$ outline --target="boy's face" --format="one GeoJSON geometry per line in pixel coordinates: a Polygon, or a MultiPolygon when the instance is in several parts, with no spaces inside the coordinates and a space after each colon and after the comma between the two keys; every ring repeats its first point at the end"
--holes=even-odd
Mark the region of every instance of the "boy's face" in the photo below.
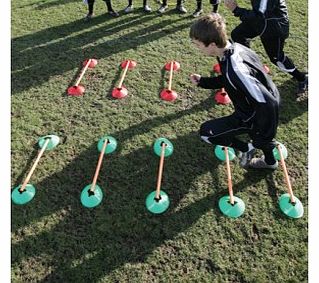
{"type": "Polygon", "coordinates": [[[211,56],[217,56],[218,53],[217,52],[218,49],[215,43],[211,43],[207,46],[202,42],[195,39],[192,39],[192,42],[200,51],[206,55],[211,56]]]}

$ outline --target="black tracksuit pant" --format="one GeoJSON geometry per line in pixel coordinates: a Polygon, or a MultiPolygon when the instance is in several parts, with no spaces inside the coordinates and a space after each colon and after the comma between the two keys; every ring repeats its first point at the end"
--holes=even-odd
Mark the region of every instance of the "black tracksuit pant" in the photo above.
{"type": "MultiPolygon", "coordinates": [[[[93,12],[95,0],[88,0],[88,6],[89,14],[93,14],[93,12]]],[[[109,11],[113,11],[112,4],[111,5],[111,0],[103,0],[106,4],[108,12],[109,11]]]]}
{"type": "MultiPolygon", "coordinates": [[[[272,63],[276,65],[281,70],[288,73],[300,82],[305,80],[305,74],[300,72],[295,66],[293,62],[290,58],[285,55],[283,48],[288,35],[286,37],[285,35],[281,36],[273,35],[275,33],[266,30],[261,36],[260,34],[261,41],[268,56],[272,63]]],[[[250,48],[250,40],[260,35],[248,24],[243,22],[232,31],[231,36],[232,40],[246,46],[246,47],[250,48]]]]}
{"type": "Polygon", "coordinates": [[[244,123],[234,112],[234,114],[227,116],[207,121],[202,124],[200,128],[200,135],[203,140],[212,144],[217,144],[223,146],[233,147],[233,148],[244,152],[248,151],[248,144],[236,138],[236,136],[243,134],[248,134],[253,141],[253,145],[254,147],[262,150],[264,154],[266,163],[268,164],[272,164],[276,163],[273,153],[273,149],[275,148],[276,144],[274,140],[274,136],[269,137],[262,142],[264,143],[258,143],[254,142],[255,138],[255,132],[252,127],[252,124],[248,123],[244,123]]]}
{"type": "MultiPolygon", "coordinates": [[[[213,12],[216,13],[218,12],[218,8],[219,6],[220,0],[210,0],[210,3],[213,7],[213,12]]],[[[199,10],[202,10],[202,0],[196,0],[197,4],[197,8],[195,9],[199,10]]]]}

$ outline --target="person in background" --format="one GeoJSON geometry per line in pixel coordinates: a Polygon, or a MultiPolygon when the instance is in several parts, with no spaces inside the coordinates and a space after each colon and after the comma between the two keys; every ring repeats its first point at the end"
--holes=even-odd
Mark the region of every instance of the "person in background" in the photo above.
{"type": "Polygon", "coordinates": [[[308,74],[298,70],[291,59],[284,53],[285,40],[289,37],[289,20],[287,6],[285,0],[251,0],[252,9],[247,9],[239,7],[236,0],[225,0],[225,6],[232,12],[234,16],[240,18],[241,22],[231,33],[231,39],[248,47],[250,47],[250,40],[260,35],[261,41],[268,56],[272,63],[276,65],[281,71],[288,73],[298,82],[298,87],[296,92],[297,98],[304,95],[308,88],[308,74]]]}
{"type": "Polygon", "coordinates": [[[277,88],[265,71],[260,59],[254,51],[238,43],[228,42],[226,27],[224,19],[217,13],[204,16],[199,19],[191,26],[190,33],[190,37],[194,45],[203,53],[208,56],[217,57],[221,68],[221,75],[214,77],[203,77],[198,74],[191,74],[190,79],[193,84],[206,89],[218,89],[224,87],[234,106],[234,111],[231,115],[210,120],[203,123],[200,128],[200,135],[203,140],[210,144],[232,147],[239,151],[239,165],[244,168],[270,169],[274,170],[278,167],[278,163],[273,154],[273,150],[276,145],[275,137],[278,125],[280,96],[277,88]],[[236,137],[243,134],[248,134],[252,142],[245,142],[236,137]],[[261,149],[264,155],[260,157],[253,157],[255,153],[256,149],[261,149]]]}
{"type": "MultiPolygon", "coordinates": [[[[199,16],[203,13],[202,6],[202,0],[196,0],[197,4],[197,7],[193,14],[194,17],[198,17],[199,16]]],[[[210,0],[210,4],[212,5],[213,9],[212,8],[212,13],[218,13],[218,9],[220,2],[220,0],[210,0]]]]}
{"type": "MultiPolygon", "coordinates": [[[[85,21],[89,21],[90,20],[94,17],[94,12],[93,14],[95,0],[86,0],[84,1],[88,6],[88,13],[85,18],[85,21]]],[[[107,9],[108,14],[114,17],[118,17],[120,15],[115,11],[114,11],[112,7],[111,0],[102,0],[105,2],[107,9]]]]}
{"type": "MultiPolygon", "coordinates": [[[[124,10],[125,13],[129,13],[132,12],[134,7],[133,6],[133,0],[128,0],[128,5],[124,10]]],[[[143,7],[144,11],[148,13],[152,11],[150,6],[147,4],[147,0],[143,0],[143,7]]]]}
{"type": "MultiPolygon", "coordinates": [[[[183,13],[187,13],[187,11],[183,5],[184,1],[185,0],[177,0],[176,9],[178,12],[183,13]]],[[[159,9],[158,8],[158,13],[162,14],[163,13],[167,10],[168,7],[167,2],[169,0],[163,0],[163,1],[159,9]]]]}

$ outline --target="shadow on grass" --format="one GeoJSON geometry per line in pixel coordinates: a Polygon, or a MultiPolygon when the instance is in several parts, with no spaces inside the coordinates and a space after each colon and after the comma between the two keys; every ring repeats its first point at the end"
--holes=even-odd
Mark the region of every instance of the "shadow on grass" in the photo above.
{"type": "MultiPolygon", "coordinates": [[[[12,229],[22,240],[12,244],[12,263],[23,264],[23,268],[32,268],[28,263],[28,259],[46,254],[53,259],[46,263],[54,270],[41,282],[83,282],[88,280],[95,282],[116,268],[127,263],[144,262],[149,254],[166,241],[175,237],[189,227],[213,206],[214,195],[207,196],[182,209],[177,209],[181,201],[190,190],[197,190],[194,181],[203,174],[211,172],[215,186],[219,183],[216,168],[219,164],[213,153],[212,147],[201,141],[197,132],[171,139],[175,149],[173,155],[165,159],[162,187],[169,195],[171,204],[168,211],[162,215],[153,215],[146,210],[145,203],[146,196],[156,188],[157,171],[159,159],[153,152],[152,145],[148,145],[121,156],[121,143],[164,123],[168,123],[185,115],[211,107],[211,97],[190,109],[174,114],[149,120],[122,131],[107,134],[114,136],[120,142],[117,151],[105,157],[98,181],[104,192],[104,198],[99,206],[94,209],[88,209],[81,206],[80,193],[85,186],[91,183],[99,154],[94,143],[61,171],[56,173],[35,185],[38,190],[34,200],[26,206],[12,206],[12,229]],[[19,229],[35,222],[40,221],[62,211],[64,215],[64,219],[44,232],[30,236],[21,235],[19,229]]],[[[212,185],[212,191],[219,190],[212,185]]]]}
{"type": "Polygon", "coordinates": [[[104,22],[107,16],[103,15],[97,17],[90,23],[85,23],[81,20],[40,31],[33,34],[15,38],[12,41],[12,93],[15,94],[34,86],[40,85],[48,80],[51,76],[60,75],[74,68],[75,64],[87,58],[93,58],[102,59],[127,50],[134,49],[145,44],[181,30],[190,26],[189,19],[182,17],[175,19],[169,18],[169,15],[159,19],[157,23],[148,25],[147,22],[154,20],[159,15],[139,13],[130,17],[122,17],[109,20],[106,26],[100,24],[104,22]],[[138,30],[133,30],[123,35],[124,30],[141,25],[138,30]],[[110,37],[121,32],[116,38],[108,39],[101,43],[101,38],[110,37]]]}
{"type": "Polygon", "coordinates": [[[60,1],[62,0],[57,0],[49,2],[48,2],[44,0],[42,1],[37,2],[39,3],[33,3],[20,6],[20,8],[22,8],[30,6],[35,6],[35,9],[40,10],[44,9],[49,8],[60,5],[66,5],[64,4],[79,2],[78,0],[66,0],[60,1]]]}
{"type": "MultiPolygon", "coordinates": [[[[300,116],[304,113],[308,111],[308,100],[300,101],[301,102],[296,101],[296,97],[295,92],[296,92],[297,84],[295,80],[293,79],[288,79],[282,84],[277,86],[281,96],[281,103],[279,111],[279,127],[283,124],[287,124],[287,123],[295,118],[300,116]]],[[[308,125],[304,126],[308,128],[308,125]]],[[[282,141],[283,143],[286,141],[282,141]]]]}
{"type": "MultiPolygon", "coordinates": [[[[227,193],[226,188],[220,188],[221,181],[216,171],[220,163],[214,156],[213,149],[210,145],[201,142],[197,133],[192,133],[172,139],[175,149],[173,155],[165,160],[162,188],[169,194],[171,203],[168,211],[162,215],[152,215],[145,209],[145,197],[155,189],[159,158],[153,152],[152,145],[146,145],[127,154],[121,154],[121,144],[156,127],[201,110],[209,110],[212,106],[213,95],[209,98],[187,110],[165,116],[148,120],[124,130],[107,134],[114,136],[120,142],[117,151],[105,157],[98,181],[104,193],[104,198],[98,208],[88,209],[81,206],[80,193],[85,186],[91,183],[99,154],[96,148],[96,142],[78,156],[65,168],[35,185],[38,189],[34,200],[26,206],[12,206],[12,230],[20,240],[12,244],[12,262],[25,270],[32,269],[32,264],[27,261],[45,255],[42,265],[53,270],[40,282],[96,282],[101,278],[127,263],[144,263],[153,251],[189,228],[204,214],[213,209],[218,221],[224,221],[218,207],[218,199],[227,193]],[[185,207],[179,208],[183,198],[191,191],[196,191],[195,179],[211,171],[212,179],[212,194],[195,201],[185,207]],[[33,235],[25,236],[20,228],[39,222],[44,222],[42,231],[33,235]],[[55,214],[63,211],[63,219],[56,224],[46,226],[46,217],[55,218],[55,214]]],[[[268,186],[268,194],[277,202],[273,189],[274,182],[269,172],[259,172],[255,174],[247,173],[247,178],[239,183],[234,182],[235,193],[245,189],[262,179],[266,178],[268,186]]],[[[280,216],[280,211],[275,211],[276,216],[280,216]]],[[[259,233],[255,224],[255,234],[259,233]]]]}
{"type": "Polygon", "coordinates": [[[21,173],[17,178],[15,183],[13,186],[14,189],[16,187],[23,183],[24,179],[25,177],[26,179],[26,174],[29,172],[31,167],[35,161],[36,157],[37,156],[39,152],[39,148],[38,144],[34,144],[33,148],[31,149],[31,153],[24,168],[21,173]]]}
{"type": "Polygon", "coordinates": [[[148,213],[145,207],[145,198],[151,191],[155,190],[158,159],[154,154],[150,145],[138,150],[126,156],[111,155],[106,157],[100,175],[98,183],[105,193],[104,198],[100,206],[94,209],[86,209],[81,206],[79,198],[81,191],[87,184],[91,183],[98,156],[95,143],[79,156],[61,172],[56,173],[37,185],[39,189],[36,197],[36,201],[23,208],[13,207],[13,223],[23,215],[26,218],[32,215],[36,218],[42,214],[50,214],[63,208],[68,211],[67,216],[51,230],[32,236],[26,237],[23,242],[12,245],[12,261],[16,264],[24,259],[38,256],[43,253],[49,254],[54,258],[51,264],[56,270],[42,282],[55,282],[62,280],[69,282],[82,282],[84,278],[94,282],[114,269],[128,262],[143,262],[149,254],[166,240],[171,239],[192,225],[200,217],[212,207],[212,196],[203,199],[177,212],[174,211],[183,197],[187,194],[195,178],[208,171],[213,171],[218,163],[214,163],[213,156],[209,159],[203,157],[207,152],[207,146],[201,146],[197,135],[193,134],[172,140],[175,147],[174,155],[165,161],[164,173],[162,185],[164,190],[169,194],[171,203],[168,213],[159,216],[148,213]],[[188,151],[190,143],[197,147],[196,156],[190,155],[188,151]],[[195,169],[192,164],[201,161],[201,166],[195,169]],[[92,258],[86,259],[87,254],[94,254],[92,258]],[[51,188],[49,194],[42,188],[51,188]],[[23,214],[29,208],[29,213],[23,214]]]}

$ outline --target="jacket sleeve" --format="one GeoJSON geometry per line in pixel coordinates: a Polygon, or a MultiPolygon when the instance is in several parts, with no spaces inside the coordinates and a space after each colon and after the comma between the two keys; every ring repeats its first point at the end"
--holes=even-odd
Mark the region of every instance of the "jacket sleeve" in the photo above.
{"type": "Polygon", "coordinates": [[[250,107],[254,114],[248,119],[244,121],[252,125],[252,129],[254,140],[259,146],[272,140],[275,136],[278,123],[278,103],[277,98],[272,95],[269,91],[261,82],[258,78],[251,75],[248,69],[240,68],[239,72],[237,67],[236,70],[238,71],[232,73],[232,82],[237,89],[238,95],[241,95],[245,97],[245,100],[242,100],[242,103],[247,102],[246,107],[250,107]]]}
{"type": "Polygon", "coordinates": [[[207,89],[218,89],[224,87],[225,85],[224,77],[220,75],[221,76],[213,77],[201,77],[200,82],[199,80],[198,86],[207,89]]]}

